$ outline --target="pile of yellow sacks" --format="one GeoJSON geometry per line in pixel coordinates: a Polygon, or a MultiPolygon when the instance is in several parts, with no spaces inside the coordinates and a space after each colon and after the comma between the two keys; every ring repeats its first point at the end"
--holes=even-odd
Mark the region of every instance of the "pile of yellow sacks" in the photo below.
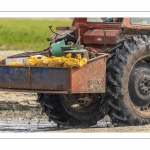
{"type": "Polygon", "coordinates": [[[56,56],[48,57],[44,56],[39,59],[35,56],[31,56],[22,64],[21,64],[17,62],[10,62],[9,61],[8,66],[41,66],[56,67],[66,67],[64,68],[71,67],[80,67],[84,66],[87,62],[87,58],[82,58],[80,54],[77,54],[77,57],[75,58],[70,57],[73,55],[70,53],[65,56],[67,57],[61,56],[63,57],[54,57],[56,56]]]}

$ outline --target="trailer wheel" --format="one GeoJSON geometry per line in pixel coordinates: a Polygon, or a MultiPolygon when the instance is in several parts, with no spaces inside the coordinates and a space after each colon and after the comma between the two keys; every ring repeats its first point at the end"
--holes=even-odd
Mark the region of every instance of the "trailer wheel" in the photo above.
{"type": "Polygon", "coordinates": [[[104,116],[106,111],[104,106],[104,103],[102,106],[102,102],[97,100],[97,101],[92,104],[91,104],[88,106],[83,108],[71,107],[74,103],[75,105],[75,99],[77,95],[76,94],[66,95],[48,94],[38,94],[38,100],[40,103],[42,107],[43,112],[48,116],[49,120],[49,121],[53,121],[61,125],[67,126],[86,127],[91,126],[96,124],[98,120],[102,119],[104,116]],[[71,105],[70,103],[71,101],[71,105]]]}
{"type": "Polygon", "coordinates": [[[118,48],[114,50],[110,51],[110,56],[107,62],[107,98],[109,106],[109,115],[111,118],[113,122],[120,124],[120,123],[124,123],[130,125],[138,125],[149,124],[150,122],[150,46],[149,48],[150,43],[150,39],[146,36],[134,36],[124,41],[122,45],[118,48]]]}

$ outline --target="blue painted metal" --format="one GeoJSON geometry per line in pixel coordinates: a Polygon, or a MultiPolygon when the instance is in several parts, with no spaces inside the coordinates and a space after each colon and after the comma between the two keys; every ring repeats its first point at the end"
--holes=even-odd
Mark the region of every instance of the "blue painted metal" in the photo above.
{"type": "Polygon", "coordinates": [[[69,70],[68,68],[52,68],[34,67],[32,68],[31,69],[31,89],[39,89],[48,90],[46,89],[51,90],[69,90],[70,86],[70,80],[69,82],[70,77],[69,70]]]}
{"type": "Polygon", "coordinates": [[[16,67],[4,66],[0,66],[0,88],[22,88],[26,89],[30,88],[30,75],[29,68],[21,67],[16,67]]]}
{"type": "Polygon", "coordinates": [[[24,89],[43,90],[60,90],[58,91],[69,90],[70,88],[70,78],[69,69],[67,68],[56,68],[30,67],[24,67],[4,66],[0,66],[0,88],[24,89]]]}

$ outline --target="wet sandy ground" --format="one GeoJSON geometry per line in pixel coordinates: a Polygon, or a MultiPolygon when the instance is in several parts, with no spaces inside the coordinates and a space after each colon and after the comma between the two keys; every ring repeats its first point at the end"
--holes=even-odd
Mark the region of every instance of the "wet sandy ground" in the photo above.
{"type": "MultiPolygon", "coordinates": [[[[45,114],[41,114],[41,109],[40,105],[36,101],[37,97],[36,93],[30,93],[14,92],[0,91],[0,132],[41,132],[45,131],[62,132],[77,132],[81,132],[81,129],[73,129],[70,127],[62,127],[58,128],[56,123],[52,122],[53,121],[49,122],[47,117],[45,114]]],[[[102,120],[97,123],[93,128],[87,130],[94,132],[95,128],[102,128],[106,127],[111,126],[110,119],[108,116],[102,120]]],[[[82,129],[84,133],[85,131],[86,133],[86,129],[82,129]]]]}
{"type": "Polygon", "coordinates": [[[108,116],[101,120],[94,126],[90,128],[79,128],[63,127],[57,128],[57,125],[53,122],[48,122],[48,118],[45,114],[41,114],[41,109],[40,105],[36,101],[36,97],[37,99],[36,93],[23,93],[19,92],[15,93],[15,92],[0,91],[0,132],[35,132],[33,133],[46,132],[67,132],[65,133],[74,132],[84,133],[105,132],[150,132],[150,125],[140,126],[131,126],[113,127],[108,116]]]}
{"type": "MultiPolygon", "coordinates": [[[[40,105],[36,102],[36,97],[37,99],[36,93],[28,93],[14,92],[0,91],[0,132],[8,132],[6,133],[15,132],[32,132],[37,133],[42,132],[55,132],[59,133],[64,132],[68,133],[69,132],[89,133],[100,132],[98,133],[105,132],[114,132],[132,132],[142,132],[147,133],[145,132],[150,132],[150,125],[138,126],[131,126],[113,127],[113,126],[110,121],[110,118],[107,116],[102,120],[99,121],[96,126],[89,128],[79,128],[61,127],[59,130],[54,122],[48,122],[48,118],[45,114],[41,114],[41,109],[40,105]]],[[[22,51],[0,51],[0,60],[5,58],[8,56],[14,55],[20,53],[24,52],[22,51]]]]}

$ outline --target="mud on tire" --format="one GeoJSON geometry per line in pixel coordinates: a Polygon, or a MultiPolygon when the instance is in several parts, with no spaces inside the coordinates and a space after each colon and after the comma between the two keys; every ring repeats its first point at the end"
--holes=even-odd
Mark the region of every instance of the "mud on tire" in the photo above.
{"type": "Polygon", "coordinates": [[[106,87],[107,92],[107,96],[108,104],[110,109],[109,112],[109,116],[111,117],[112,121],[118,123],[124,123],[130,125],[139,125],[146,124],[150,123],[150,82],[150,50],[149,45],[150,45],[149,41],[150,41],[149,37],[145,36],[136,36],[129,38],[122,43],[122,45],[114,50],[110,51],[110,56],[107,62],[107,89],[106,87]]]}

